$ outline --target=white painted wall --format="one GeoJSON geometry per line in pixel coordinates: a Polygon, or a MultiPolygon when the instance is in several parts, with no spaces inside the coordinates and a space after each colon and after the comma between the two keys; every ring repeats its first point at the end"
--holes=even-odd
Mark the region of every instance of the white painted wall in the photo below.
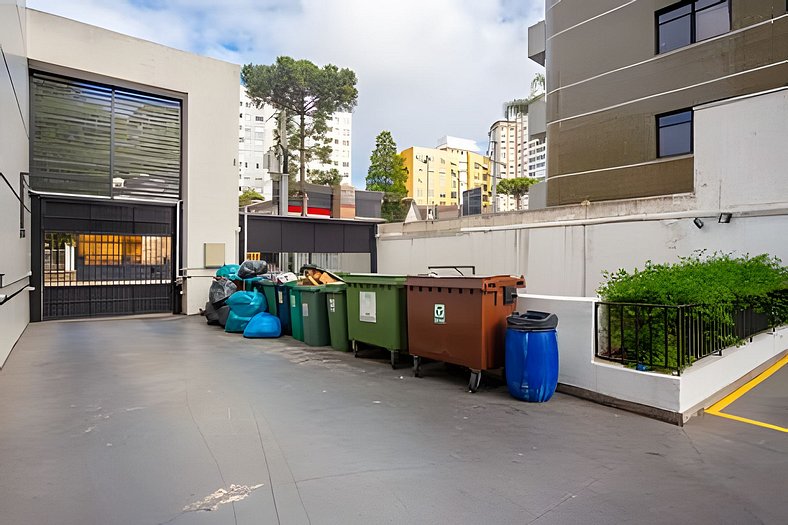
{"type": "Polygon", "coordinates": [[[559,360],[559,383],[574,386],[622,400],[633,402],[674,412],[679,410],[680,377],[648,372],[640,372],[618,365],[594,360],[594,316],[595,300],[588,298],[541,296],[519,292],[517,305],[518,311],[535,310],[555,313],[559,317],[558,334],[559,360]]]}
{"type": "MultiPolygon", "coordinates": [[[[28,172],[28,80],[25,41],[25,18],[24,1],[0,0],[0,45],[11,74],[6,70],[5,64],[0,63],[0,169],[18,192],[19,172],[28,172]]],[[[6,283],[12,281],[26,274],[30,268],[30,217],[26,214],[27,236],[22,240],[19,233],[19,203],[5,184],[0,181],[0,272],[5,274],[6,283]]],[[[27,291],[22,293],[0,307],[0,368],[4,364],[14,345],[29,321],[29,304],[27,291]]],[[[0,289],[0,294],[10,294],[25,286],[26,282],[0,289]]]]}
{"type": "Polygon", "coordinates": [[[722,356],[708,356],[685,370],[681,377],[680,411],[683,413],[696,407],[727,386],[745,376],[748,372],[757,368],[788,349],[788,328],[784,327],[773,333],[766,333],[755,336],[752,341],[741,347],[724,350],[722,356]]]}
{"type": "Polygon", "coordinates": [[[480,233],[458,233],[451,235],[422,238],[389,239],[378,242],[378,269],[380,273],[395,274],[422,274],[428,272],[428,266],[445,265],[475,265],[477,275],[490,275],[505,274],[522,275],[528,251],[527,240],[527,232],[514,230],[480,233]]]}
{"type": "MultiPolygon", "coordinates": [[[[225,243],[226,262],[235,262],[238,252],[236,244],[238,172],[234,162],[239,154],[237,141],[239,66],[181,51],[49,14],[27,10],[28,55],[31,60],[127,81],[187,94],[184,110],[185,137],[184,224],[185,251],[181,267],[196,268],[189,274],[210,275],[212,270],[204,269],[203,244],[207,242],[225,243]]],[[[187,281],[184,307],[187,313],[195,313],[206,302],[210,279],[198,278],[187,281]]]]}
{"type": "Polygon", "coordinates": [[[736,217],[728,224],[718,224],[716,216],[704,215],[704,227],[700,230],[692,223],[693,212],[688,212],[684,218],[645,221],[633,216],[629,222],[612,222],[596,224],[542,227],[532,223],[520,224],[493,231],[456,231],[434,232],[427,223],[426,231],[404,236],[381,236],[378,240],[378,264],[380,273],[423,273],[428,265],[451,264],[477,265],[477,274],[525,274],[528,293],[564,296],[595,296],[605,270],[642,268],[646,262],[678,262],[678,257],[691,255],[695,250],[704,249],[711,253],[716,251],[753,254],[768,253],[788,262],[788,215],[736,217]]]}
{"type": "Polygon", "coordinates": [[[785,205],[788,200],[788,151],[785,144],[788,139],[788,88],[773,92],[710,104],[696,108],[694,116],[695,141],[695,184],[700,206],[706,209],[719,209],[723,211],[735,211],[749,208],[755,205],[785,205]]]}

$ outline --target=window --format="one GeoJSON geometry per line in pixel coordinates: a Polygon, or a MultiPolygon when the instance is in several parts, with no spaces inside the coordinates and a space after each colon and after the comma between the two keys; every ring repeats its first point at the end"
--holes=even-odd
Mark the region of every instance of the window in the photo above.
{"type": "Polygon", "coordinates": [[[730,28],[730,2],[726,0],[695,0],[682,2],[656,12],[657,38],[657,53],[663,53],[728,32],[730,28]]]}
{"type": "Polygon", "coordinates": [[[120,195],[142,198],[178,199],[180,192],[181,153],[181,101],[110,86],[35,72],[30,79],[32,132],[31,137],[31,188],[40,191],[115,197],[120,195]]]}
{"type": "Polygon", "coordinates": [[[693,115],[692,110],[683,110],[681,111],[657,116],[657,157],[666,157],[691,153],[692,151],[693,129],[693,115]]]}
{"type": "Polygon", "coordinates": [[[255,121],[258,122],[264,122],[264,117],[262,116],[255,116],[255,121]]]}
{"type": "Polygon", "coordinates": [[[259,163],[256,163],[256,169],[260,169],[260,167],[259,163]]]}

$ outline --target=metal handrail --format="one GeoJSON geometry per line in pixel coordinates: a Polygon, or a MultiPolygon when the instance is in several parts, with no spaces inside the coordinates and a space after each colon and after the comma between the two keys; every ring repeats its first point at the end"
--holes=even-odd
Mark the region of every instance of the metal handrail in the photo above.
{"type": "Polygon", "coordinates": [[[33,273],[29,271],[26,275],[16,280],[9,283],[3,283],[3,278],[6,274],[0,274],[0,289],[6,288],[18,283],[26,279],[28,280],[28,285],[25,286],[14,292],[10,294],[0,294],[0,307],[15,297],[25,291],[32,291],[36,288],[29,286],[29,281],[31,274],[33,273]]]}
{"type": "Polygon", "coordinates": [[[16,191],[2,172],[0,172],[0,176],[5,182],[16,198],[28,213],[32,213],[31,211],[24,202],[22,198],[16,191]]]}
{"type": "Polygon", "coordinates": [[[2,289],[13,285],[25,279],[29,279],[30,276],[32,276],[32,271],[28,271],[25,275],[16,280],[9,283],[4,284],[3,281],[5,274],[0,274],[0,289],[2,289]]]}

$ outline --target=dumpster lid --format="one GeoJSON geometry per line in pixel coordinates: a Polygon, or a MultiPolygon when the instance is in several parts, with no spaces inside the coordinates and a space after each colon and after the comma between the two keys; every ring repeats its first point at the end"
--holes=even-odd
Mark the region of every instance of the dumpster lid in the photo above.
{"type": "Polygon", "coordinates": [[[558,322],[557,314],[545,312],[529,310],[523,313],[515,312],[507,318],[507,327],[519,331],[543,331],[556,329],[558,322]]]}
{"type": "Polygon", "coordinates": [[[306,292],[309,293],[318,293],[325,292],[326,285],[299,284],[294,284],[293,288],[300,291],[302,293],[306,292]]]}
{"type": "Polygon", "coordinates": [[[330,283],[325,285],[325,291],[328,293],[335,293],[345,291],[347,288],[347,284],[343,282],[339,282],[335,283],[330,283]]]}
{"type": "Polygon", "coordinates": [[[361,273],[354,273],[350,274],[344,274],[341,279],[350,284],[390,285],[405,285],[406,281],[406,276],[402,275],[383,274],[361,273]]]}
{"type": "Polygon", "coordinates": [[[490,291],[494,291],[506,287],[523,287],[525,282],[523,277],[519,277],[507,275],[481,276],[448,276],[426,275],[420,275],[418,276],[408,276],[406,284],[409,286],[432,287],[440,287],[456,289],[469,289],[490,291]]]}

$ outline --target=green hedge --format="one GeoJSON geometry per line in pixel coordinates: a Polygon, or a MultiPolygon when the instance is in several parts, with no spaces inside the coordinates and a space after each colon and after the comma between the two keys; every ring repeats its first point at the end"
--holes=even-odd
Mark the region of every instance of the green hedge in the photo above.
{"type": "Polygon", "coordinates": [[[778,258],[763,254],[753,257],[747,256],[735,257],[730,254],[715,253],[707,256],[702,250],[673,264],[654,264],[648,261],[643,270],[636,269],[631,273],[621,269],[615,272],[603,272],[605,281],[598,290],[600,297],[607,302],[629,302],[674,305],[716,305],[727,304],[742,308],[751,308],[776,315],[778,320],[788,320],[788,306],[785,295],[788,290],[788,267],[782,265],[778,258]]]}
{"type": "MultiPolygon", "coordinates": [[[[738,345],[744,342],[731,334],[733,330],[724,326],[733,327],[735,311],[750,310],[767,315],[771,327],[788,323],[788,269],[777,258],[764,254],[753,257],[716,253],[708,255],[703,250],[672,264],[655,264],[649,261],[642,270],[603,272],[604,282],[597,291],[604,302],[679,306],[684,305],[698,305],[692,310],[692,316],[700,316],[708,326],[716,326],[715,333],[705,329],[702,337],[714,338],[726,346],[738,345]]],[[[678,347],[681,341],[672,326],[676,323],[655,324],[647,310],[639,310],[641,315],[635,315],[635,308],[627,307],[620,314],[616,309],[609,312],[614,326],[623,326],[623,330],[610,334],[612,348],[623,348],[637,356],[637,362],[644,362],[648,356],[667,361],[668,369],[680,369],[692,362],[693,356],[685,356],[679,360],[678,347]],[[667,347],[654,348],[650,341],[661,341],[667,339],[667,347]]]]}

